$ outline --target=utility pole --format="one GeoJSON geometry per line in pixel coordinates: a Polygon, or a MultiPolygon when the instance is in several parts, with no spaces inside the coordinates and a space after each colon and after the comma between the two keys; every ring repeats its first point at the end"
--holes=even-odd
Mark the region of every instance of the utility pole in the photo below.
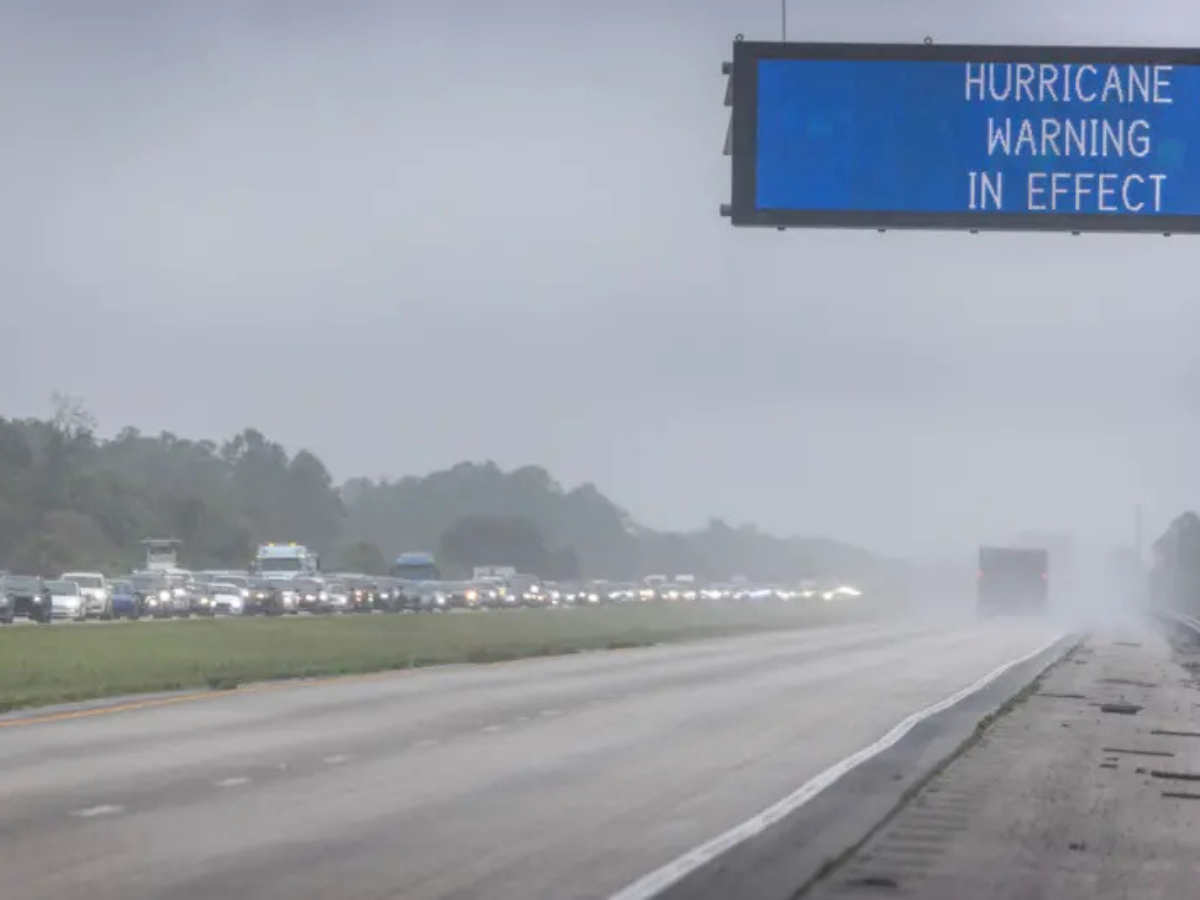
{"type": "Polygon", "coordinates": [[[1137,560],[1140,566],[1142,559],[1142,508],[1140,503],[1135,505],[1134,514],[1135,512],[1135,532],[1134,547],[1137,560]]]}

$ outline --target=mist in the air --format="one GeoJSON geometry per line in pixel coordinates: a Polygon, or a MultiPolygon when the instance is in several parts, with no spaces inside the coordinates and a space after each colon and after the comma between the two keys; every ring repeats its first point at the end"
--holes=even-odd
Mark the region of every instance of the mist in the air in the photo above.
{"type": "MultiPolygon", "coordinates": [[[[728,119],[720,68],[735,34],[774,38],[780,5],[706,0],[689,4],[413,3],[285,6],[266,16],[249,4],[131,5],[23,4],[0,9],[0,51],[28,76],[0,84],[10,178],[0,219],[1,328],[14,339],[0,356],[0,400],[7,415],[40,415],[52,389],[81,395],[108,434],[127,426],[215,440],[252,425],[289,447],[313,449],[336,477],[422,475],[468,460],[543,466],[565,485],[592,483],[649,528],[696,529],[713,517],[783,535],[828,536],[933,569],[963,571],[969,600],[974,549],[1032,528],[1056,528],[1103,549],[1127,543],[1133,505],[1145,503],[1148,538],[1200,493],[1194,245],[1182,238],[734,231],[716,212],[729,197],[729,161],[720,154],[728,119]],[[329,363],[282,366],[265,348],[286,346],[291,359],[329,363]]],[[[793,38],[857,40],[1180,42],[1191,27],[1170,3],[1143,4],[1134,23],[1120,2],[982,3],[792,3],[793,38]]],[[[1095,593],[1070,598],[1079,614],[1110,606],[1095,593]]],[[[957,577],[924,575],[937,596],[957,577]]]]}

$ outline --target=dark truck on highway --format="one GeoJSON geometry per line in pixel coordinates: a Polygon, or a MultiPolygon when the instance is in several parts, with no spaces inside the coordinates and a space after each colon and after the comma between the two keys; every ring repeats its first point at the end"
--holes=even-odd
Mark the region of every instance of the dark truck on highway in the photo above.
{"type": "Polygon", "coordinates": [[[1048,579],[1049,551],[1032,548],[981,547],[979,554],[978,589],[977,609],[980,616],[1043,613],[1048,605],[1048,579]]]}

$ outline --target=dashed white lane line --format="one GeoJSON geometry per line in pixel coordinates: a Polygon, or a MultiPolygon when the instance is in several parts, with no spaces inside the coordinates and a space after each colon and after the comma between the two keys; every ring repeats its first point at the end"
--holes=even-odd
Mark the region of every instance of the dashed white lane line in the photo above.
{"type": "Polygon", "coordinates": [[[494,724],[486,726],[481,729],[484,733],[494,733],[501,730],[505,727],[500,724],[494,724]]]}
{"type": "Polygon", "coordinates": [[[124,807],[119,805],[104,804],[75,810],[72,814],[78,817],[87,818],[112,815],[118,814],[124,811],[124,807]]]}
{"type": "Polygon", "coordinates": [[[426,748],[436,746],[440,743],[439,739],[428,738],[416,741],[413,746],[417,748],[426,748]]]}
{"type": "Polygon", "coordinates": [[[345,762],[350,758],[346,755],[340,754],[324,757],[323,762],[328,765],[337,765],[345,762]]]}
{"type": "Polygon", "coordinates": [[[552,717],[560,715],[561,711],[557,709],[545,709],[538,714],[543,717],[552,717]]]}
{"type": "Polygon", "coordinates": [[[519,723],[526,723],[530,721],[530,716],[519,716],[515,721],[519,723]]]}
{"type": "Polygon", "coordinates": [[[227,788],[241,786],[249,783],[251,779],[243,776],[235,776],[218,780],[213,784],[219,788],[227,788]]]}

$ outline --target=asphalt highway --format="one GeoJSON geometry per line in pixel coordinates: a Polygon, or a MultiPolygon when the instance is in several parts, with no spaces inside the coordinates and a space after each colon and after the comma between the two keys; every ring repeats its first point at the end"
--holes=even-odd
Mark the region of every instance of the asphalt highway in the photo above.
{"type": "Polygon", "coordinates": [[[131,702],[100,710],[44,713],[0,720],[0,880],[4,896],[38,900],[238,897],[247,900],[474,898],[603,898],[765,808],[814,775],[877,739],[903,718],[960,690],[997,667],[1044,644],[1053,632],[1045,623],[996,622],[953,626],[880,624],[842,626],[673,646],[240,689],[233,692],[131,702]]]}

